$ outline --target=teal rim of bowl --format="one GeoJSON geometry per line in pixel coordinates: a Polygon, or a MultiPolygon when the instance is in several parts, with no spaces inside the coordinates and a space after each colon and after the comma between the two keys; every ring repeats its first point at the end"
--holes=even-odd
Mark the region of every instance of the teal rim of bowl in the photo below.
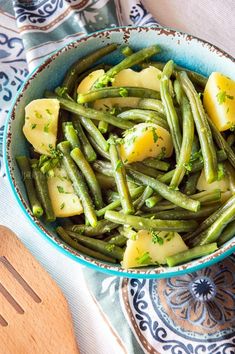
{"type": "MultiPolygon", "coordinates": [[[[54,51],[50,54],[39,64],[35,68],[32,72],[28,74],[21,86],[9,110],[5,124],[3,138],[3,160],[8,181],[10,184],[11,190],[18,204],[29,222],[39,233],[46,241],[53,245],[54,248],[66,256],[78,263],[86,266],[91,269],[111,275],[128,278],[157,279],[174,277],[197,271],[206,267],[209,267],[229,256],[235,252],[235,246],[232,247],[219,255],[199,264],[183,269],[177,269],[173,271],[158,273],[145,273],[143,268],[143,273],[141,273],[141,268],[137,269],[139,273],[134,273],[135,269],[131,270],[134,274],[123,271],[107,269],[106,268],[95,264],[84,259],[79,258],[79,255],[72,254],[68,249],[65,249],[39,227],[27,212],[21,200],[18,195],[11,177],[10,170],[8,163],[7,152],[7,140],[8,128],[12,112],[15,105],[24,88],[25,84],[44,63],[54,55],[68,46],[81,40],[88,39],[95,34],[120,29],[126,30],[124,29],[132,30],[139,29],[146,26],[134,26],[130,27],[126,26],[119,26],[121,27],[110,28],[97,31],[85,36],[84,36],[77,40],[73,40],[65,45],[54,51]]],[[[224,51],[208,42],[192,35],[192,38],[196,39],[200,42],[209,44],[223,53],[234,62],[235,59],[224,51]]],[[[181,35],[187,35],[187,33],[173,30],[175,33],[179,33],[181,35]]],[[[162,28],[154,25],[149,28],[151,29],[160,29],[162,28]]],[[[185,265],[183,264],[173,268],[179,268],[185,265]]],[[[216,253],[212,253],[209,257],[216,253]]]]}

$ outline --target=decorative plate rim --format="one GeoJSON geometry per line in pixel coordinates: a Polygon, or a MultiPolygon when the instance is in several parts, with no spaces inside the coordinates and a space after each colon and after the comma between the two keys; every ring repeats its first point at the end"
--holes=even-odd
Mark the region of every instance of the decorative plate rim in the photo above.
{"type": "Polygon", "coordinates": [[[29,208],[27,207],[14,179],[13,173],[11,169],[11,163],[9,151],[10,145],[10,141],[9,137],[11,129],[12,116],[18,101],[26,88],[35,77],[60,54],[72,48],[76,48],[80,43],[88,41],[93,38],[114,32],[121,32],[126,33],[137,31],[157,31],[159,35],[174,36],[176,35],[190,41],[195,40],[201,44],[205,44],[209,46],[209,50],[215,51],[217,55],[223,56],[231,61],[235,64],[235,59],[229,54],[219,48],[204,40],[186,33],[167,28],[154,26],[149,27],[141,26],[123,26],[97,31],[92,33],[77,40],[74,40],[55,51],[32,71],[25,79],[18,92],[9,111],[5,124],[3,140],[3,159],[6,171],[7,178],[10,184],[11,190],[17,202],[27,219],[39,233],[41,236],[54,246],[54,248],[78,263],[108,274],[122,277],[133,278],[165,278],[177,276],[193,272],[212,265],[231,255],[235,250],[235,238],[210,255],[204,257],[182,265],[170,268],[164,267],[131,269],[127,270],[123,269],[118,265],[115,266],[108,263],[96,260],[93,258],[80,253],[64,243],[63,241],[48,231],[38,219],[33,216],[29,208]]]}

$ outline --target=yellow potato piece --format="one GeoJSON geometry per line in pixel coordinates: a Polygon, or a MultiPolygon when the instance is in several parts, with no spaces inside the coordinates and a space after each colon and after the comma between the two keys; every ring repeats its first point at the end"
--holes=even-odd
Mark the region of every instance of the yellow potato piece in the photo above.
{"type": "Polygon", "coordinates": [[[76,215],[83,213],[83,209],[80,200],[74,191],[72,184],[67,175],[66,171],[62,168],[56,168],[52,171],[54,171],[54,176],[50,176],[47,180],[49,193],[52,204],[53,209],[56,217],[68,217],[76,215]]]}
{"type": "Polygon", "coordinates": [[[232,80],[218,72],[213,72],[210,76],[206,85],[204,93],[203,102],[205,108],[208,114],[211,118],[217,127],[220,131],[224,131],[234,126],[235,124],[235,81],[232,80]]]}
{"type": "Polygon", "coordinates": [[[162,72],[158,69],[154,67],[150,66],[150,67],[144,69],[139,72],[137,72],[131,69],[125,69],[121,71],[116,75],[112,84],[112,86],[121,87],[130,86],[135,87],[139,87],[151,89],[158,91],[160,91],[160,81],[162,72]]]}
{"type": "Polygon", "coordinates": [[[42,154],[51,155],[51,148],[55,148],[56,144],[57,131],[59,110],[60,107],[58,99],[37,99],[29,103],[25,108],[25,123],[23,127],[23,132],[26,138],[33,146],[36,151],[42,154]]]}
{"type": "Polygon", "coordinates": [[[103,69],[99,69],[92,72],[82,80],[80,84],[78,85],[77,92],[79,94],[87,93],[91,88],[96,81],[101,77],[103,76],[105,72],[104,71],[103,69]]]}
{"type": "Polygon", "coordinates": [[[220,189],[222,191],[220,192],[225,192],[229,190],[230,190],[230,182],[228,176],[225,174],[224,178],[218,181],[215,181],[211,183],[209,183],[206,181],[204,169],[203,169],[197,183],[197,189],[200,191],[212,191],[216,189],[220,189]]]}
{"type": "Polygon", "coordinates": [[[181,237],[176,231],[171,233],[162,231],[157,233],[158,237],[159,237],[163,240],[162,244],[157,243],[153,243],[152,239],[152,235],[146,230],[142,230],[138,232],[137,240],[133,240],[129,239],[127,242],[127,246],[124,255],[122,263],[122,267],[126,269],[130,268],[143,266],[152,264],[156,263],[161,264],[166,264],[166,257],[176,254],[183,251],[187,250],[188,248],[181,237]],[[145,263],[140,261],[144,259],[144,255],[147,255],[145,263]]]}
{"type": "MultiPolygon", "coordinates": [[[[112,86],[119,87],[123,87],[128,86],[149,88],[158,91],[160,90],[160,76],[162,72],[158,69],[151,66],[139,72],[137,72],[131,69],[125,69],[121,71],[115,76],[112,86]]],[[[111,98],[101,99],[94,102],[94,109],[99,110],[106,110],[116,106],[121,107],[125,107],[136,108],[141,98],[131,97],[117,98],[111,98]]],[[[78,86],[77,93],[85,93],[89,91],[98,78],[104,75],[104,70],[100,69],[93,72],[86,77],[82,81],[78,86]]]]}
{"type": "Polygon", "coordinates": [[[121,157],[124,162],[129,163],[141,161],[149,157],[170,157],[173,151],[173,146],[171,136],[169,132],[165,129],[153,123],[141,123],[136,125],[126,133],[123,143],[120,148],[121,157]]]}

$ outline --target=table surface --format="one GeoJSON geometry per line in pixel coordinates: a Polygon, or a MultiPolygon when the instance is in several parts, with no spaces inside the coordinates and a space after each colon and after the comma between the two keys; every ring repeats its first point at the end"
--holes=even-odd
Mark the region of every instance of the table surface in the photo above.
{"type": "Polygon", "coordinates": [[[141,0],[145,6],[157,20],[160,24],[186,32],[211,42],[235,57],[235,0],[174,0],[141,0]]]}

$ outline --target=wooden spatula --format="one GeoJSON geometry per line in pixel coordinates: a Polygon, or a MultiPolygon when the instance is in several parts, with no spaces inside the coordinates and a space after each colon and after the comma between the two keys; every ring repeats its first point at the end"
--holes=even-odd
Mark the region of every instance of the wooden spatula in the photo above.
{"type": "Polygon", "coordinates": [[[19,240],[13,232],[5,227],[0,226],[0,354],[7,354],[78,354],[78,351],[74,334],[71,317],[67,303],[60,289],[19,240]]]}

